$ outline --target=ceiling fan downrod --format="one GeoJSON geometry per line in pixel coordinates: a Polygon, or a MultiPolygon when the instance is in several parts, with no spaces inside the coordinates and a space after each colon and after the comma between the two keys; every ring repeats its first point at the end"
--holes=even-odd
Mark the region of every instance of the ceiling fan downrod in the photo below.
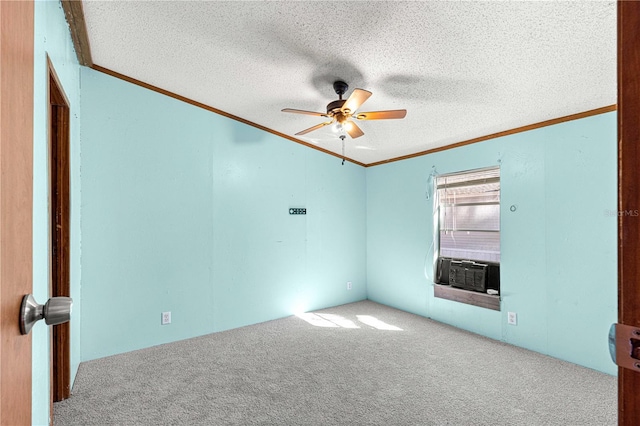
{"type": "Polygon", "coordinates": [[[339,80],[338,80],[333,83],[333,86],[334,90],[339,97],[339,100],[342,100],[342,96],[347,92],[349,86],[346,82],[339,80]]]}

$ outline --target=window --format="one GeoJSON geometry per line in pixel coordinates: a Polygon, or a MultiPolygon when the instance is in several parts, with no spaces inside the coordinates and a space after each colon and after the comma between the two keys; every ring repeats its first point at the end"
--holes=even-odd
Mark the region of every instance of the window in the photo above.
{"type": "Polygon", "coordinates": [[[438,223],[439,245],[439,257],[446,258],[496,263],[500,263],[500,168],[488,168],[460,173],[437,176],[435,181],[437,198],[436,203],[438,223]]]}
{"type": "Polygon", "coordinates": [[[434,209],[437,262],[434,293],[435,297],[442,298],[500,311],[500,168],[488,168],[453,174],[436,176],[435,181],[436,196],[434,202],[434,209]]]}

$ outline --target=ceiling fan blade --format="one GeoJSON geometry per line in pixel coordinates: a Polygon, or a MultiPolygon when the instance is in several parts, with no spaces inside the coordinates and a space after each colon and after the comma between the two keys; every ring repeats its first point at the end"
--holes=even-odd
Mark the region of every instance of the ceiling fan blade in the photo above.
{"type": "Polygon", "coordinates": [[[341,111],[345,112],[349,111],[351,114],[355,112],[372,94],[371,92],[361,89],[356,88],[342,106],[341,111]]]}
{"type": "Polygon", "coordinates": [[[391,119],[400,119],[406,117],[406,110],[402,109],[403,110],[390,110],[382,111],[364,112],[356,114],[355,117],[360,120],[368,120],[391,119]]]}
{"type": "Polygon", "coordinates": [[[327,122],[321,123],[312,127],[299,132],[294,135],[303,135],[313,131],[321,128],[328,125],[332,124],[332,122],[331,121],[327,122]]]}
{"type": "Polygon", "coordinates": [[[282,112],[286,112],[293,113],[309,115],[317,116],[330,117],[325,113],[317,112],[302,110],[296,109],[286,108],[281,110],[282,112]]]}
{"type": "Polygon", "coordinates": [[[357,126],[355,122],[351,121],[349,121],[344,124],[344,130],[348,133],[350,137],[354,139],[364,135],[364,132],[357,126]]]}

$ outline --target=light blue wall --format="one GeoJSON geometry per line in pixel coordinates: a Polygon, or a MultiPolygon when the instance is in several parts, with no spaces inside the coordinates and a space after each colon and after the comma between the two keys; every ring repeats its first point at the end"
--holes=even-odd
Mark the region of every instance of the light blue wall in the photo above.
{"type": "Polygon", "coordinates": [[[608,328],[617,319],[617,222],[615,217],[617,190],[616,113],[608,113],[411,159],[367,169],[367,287],[369,299],[422,315],[500,340],[612,374],[618,370],[609,358],[606,340],[608,328]],[[432,201],[426,199],[429,177],[434,167],[438,174],[491,166],[501,164],[501,311],[497,312],[433,297],[433,287],[425,276],[424,267],[432,239],[432,201]],[[507,311],[518,313],[518,326],[507,325],[507,311]],[[516,212],[509,211],[512,205],[516,206],[516,212]]]}
{"type": "Polygon", "coordinates": [[[342,166],[339,159],[95,71],[82,68],[82,180],[82,263],[83,277],[82,360],[86,360],[286,316],[296,312],[366,299],[366,185],[364,168],[348,163],[342,166]],[[289,216],[288,207],[307,207],[307,216],[289,216]],[[163,326],[160,320],[162,311],[172,311],[172,324],[163,326]],[[352,281],[354,288],[347,292],[346,281],[352,281]]]}
{"type": "Polygon", "coordinates": [[[91,359],[285,316],[294,312],[361,300],[365,297],[504,341],[614,374],[606,346],[607,328],[616,319],[616,219],[606,212],[616,210],[615,113],[605,114],[386,165],[363,169],[272,135],[88,69],[82,69],[83,217],[83,291],[82,360],[91,359]],[[502,312],[498,312],[434,298],[424,271],[432,238],[432,204],[425,196],[433,167],[439,174],[497,165],[502,165],[502,312]],[[308,216],[289,216],[286,210],[293,205],[309,208],[308,216]],[[172,311],[173,325],[160,326],[160,312],[172,311]],[[518,326],[506,325],[507,310],[518,313],[518,326]],[[346,291],[345,281],[354,281],[354,290],[346,291]]]}
{"type": "MultiPolygon", "coordinates": [[[[35,24],[34,59],[34,127],[33,180],[33,295],[39,303],[44,303],[49,297],[50,266],[49,239],[50,231],[49,208],[48,75],[47,54],[51,61],[70,104],[70,112],[71,224],[71,295],[74,300],[71,328],[71,371],[73,383],[80,361],[80,284],[81,278],[80,257],[80,100],[79,66],[62,9],[58,1],[36,1],[34,14],[35,24]]],[[[33,380],[32,417],[33,424],[44,425],[49,424],[49,378],[50,328],[41,321],[32,328],[32,374],[33,380]]]]}

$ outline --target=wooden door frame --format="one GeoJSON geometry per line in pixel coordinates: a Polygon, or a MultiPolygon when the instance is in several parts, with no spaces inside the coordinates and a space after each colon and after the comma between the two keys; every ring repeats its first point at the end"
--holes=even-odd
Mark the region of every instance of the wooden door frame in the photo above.
{"type": "Polygon", "coordinates": [[[19,1],[0,1],[0,168],[2,172],[0,176],[0,425],[26,425],[32,423],[32,360],[31,335],[21,335],[18,322],[20,307],[23,296],[32,292],[33,268],[32,254],[33,240],[32,220],[33,214],[33,126],[34,102],[34,0],[19,1]]]}
{"type": "MultiPolygon", "coordinates": [[[[49,127],[49,167],[50,171],[49,182],[50,218],[50,258],[51,262],[50,297],[66,296],[70,297],[70,186],[70,104],[52,64],[48,59],[49,127]]],[[[70,396],[70,324],[69,322],[51,327],[51,360],[50,364],[51,392],[51,404],[66,399],[70,396]]],[[[51,406],[51,416],[53,419],[53,411],[51,406]]]]}
{"type": "MultiPolygon", "coordinates": [[[[640,276],[640,218],[637,213],[640,209],[640,80],[640,19],[640,2],[618,1],[618,8],[618,166],[619,179],[618,186],[619,219],[618,224],[618,323],[640,327],[640,284],[638,280],[640,276]]],[[[618,415],[620,425],[635,425],[640,417],[640,373],[624,368],[618,368],[618,415]]]]}

